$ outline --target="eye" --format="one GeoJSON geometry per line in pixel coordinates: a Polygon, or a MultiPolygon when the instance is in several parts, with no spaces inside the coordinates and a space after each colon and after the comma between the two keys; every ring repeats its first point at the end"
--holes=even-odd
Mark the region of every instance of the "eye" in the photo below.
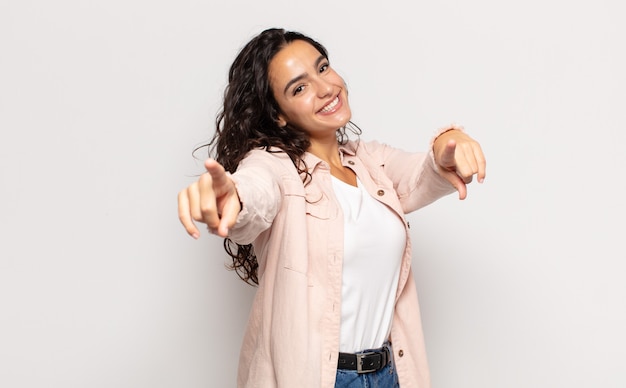
{"type": "Polygon", "coordinates": [[[329,63],[325,62],[327,63],[324,63],[320,66],[319,73],[322,73],[328,70],[330,67],[329,63]]]}
{"type": "Polygon", "coordinates": [[[297,85],[293,90],[293,94],[294,96],[304,91],[304,85],[297,85]]]}

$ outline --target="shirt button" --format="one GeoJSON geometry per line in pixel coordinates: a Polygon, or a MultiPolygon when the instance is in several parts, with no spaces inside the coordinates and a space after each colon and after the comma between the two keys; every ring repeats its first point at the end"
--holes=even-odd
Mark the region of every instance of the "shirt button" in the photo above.
{"type": "Polygon", "coordinates": [[[385,193],[385,191],[383,190],[378,190],[377,193],[378,196],[383,196],[385,193]]]}
{"type": "Polygon", "coordinates": [[[407,228],[411,229],[410,228],[410,222],[407,221],[407,228]]]}
{"type": "Polygon", "coordinates": [[[354,161],[350,160],[347,162],[347,163],[351,165],[354,165],[355,164],[354,161]]]}
{"type": "Polygon", "coordinates": [[[398,353],[399,358],[400,357],[403,357],[404,353],[402,349],[400,349],[398,353]]]}

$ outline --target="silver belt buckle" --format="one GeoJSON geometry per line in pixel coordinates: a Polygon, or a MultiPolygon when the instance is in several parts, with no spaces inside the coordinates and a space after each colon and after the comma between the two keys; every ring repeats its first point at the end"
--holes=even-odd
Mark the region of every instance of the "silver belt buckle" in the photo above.
{"type": "Polygon", "coordinates": [[[357,369],[357,373],[361,374],[364,373],[368,373],[376,371],[376,368],[372,369],[363,369],[363,358],[372,355],[376,354],[376,352],[368,352],[364,353],[356,354],[356,359],[357,363],[356,367],[357,369]]]}

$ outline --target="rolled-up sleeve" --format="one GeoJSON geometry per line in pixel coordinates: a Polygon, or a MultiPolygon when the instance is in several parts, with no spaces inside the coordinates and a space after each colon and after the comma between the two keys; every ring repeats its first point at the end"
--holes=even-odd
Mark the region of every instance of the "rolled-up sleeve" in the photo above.
{"type": "Polygon", "coordinates": [[[432,149],[427,152],[415,153],[409,152],[376,142],[368,142],[365,147],[382,168],[384,173],[392,182],[397,194],[404,212],[409,213],[425,206],[444,196],[454,192],[455,188],[444,178],[439,175],[436,169],[432,149]]]}
{"type": "Polygon", "coordinates": [[[231,175],[236,187],[242,207],[235,225],[230,231],[229,238],[238,244],[250,244],[261,233],[270,227],[281,205],[282,193],[281,174],[282,166],[276,162],[276,158],[264,150],[252,150],[240,164],[236,172],[231,175]]]}

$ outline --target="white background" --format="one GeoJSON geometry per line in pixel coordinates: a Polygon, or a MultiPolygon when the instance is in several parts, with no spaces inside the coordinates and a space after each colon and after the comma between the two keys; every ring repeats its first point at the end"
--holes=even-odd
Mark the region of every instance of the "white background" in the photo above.
{"type": "Polygon", "coordinates": [[[211,137],[229,66],[242,44],[264,28],[278,26],[305,32],[328,46],[333,66],[344,76],[350,88],[353,120],[364,129],[364,139],[377,139],[408,150],[425,150],[435,128],[453,122],[461,123],[481,143],[488,158],[488,176],[484,185],[472,184],[467,201],[450,196],[410,216],[415,249],[415,264],[434,388],[626,387],[626,255],[624,251],[625,184],[626,32],[621,1],[396,1],[252,1],[132,0],[86,1],[0,0],[0,387],[133,387],[234,387],[238,350],[253,291],[223,266],[227,258],[218,239],[205,233],[198,242],[187,236],[176,217],[176,194],[203,170],[190,151],[211,137]]]}

